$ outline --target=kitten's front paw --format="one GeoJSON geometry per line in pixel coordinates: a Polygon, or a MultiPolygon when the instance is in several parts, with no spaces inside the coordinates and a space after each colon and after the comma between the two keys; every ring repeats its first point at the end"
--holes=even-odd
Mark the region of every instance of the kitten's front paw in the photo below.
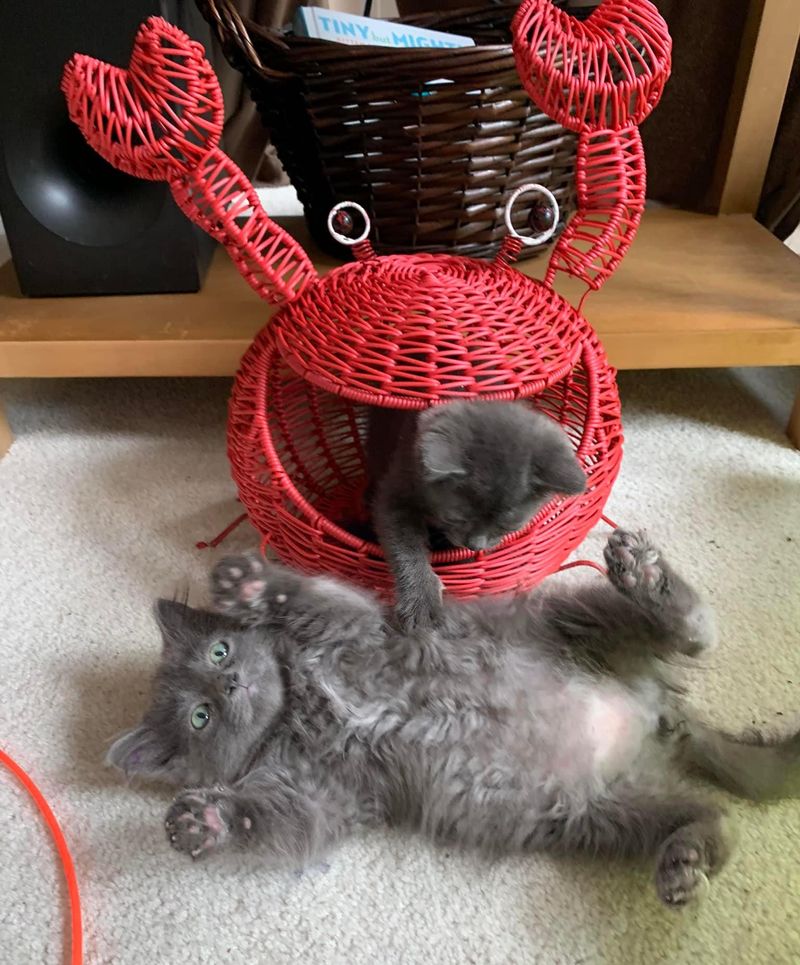
{"type": "Polygon", "coordinates": [[[212,794],[202,789],[197,789],[184,792],[176,798],[168,810],[165,822],[165,828],[169,842],[174,849],[191,856],[195,861],[218,849],[223,845],[229,834],[229,827],[223,814],[222,799],[219,794],[212,794]]]}
{"type": "Polygon", "coordinates": [[[610,581],[623,593],[659,619],[678,642],[677,649],[693,657],[713,647],[717,641],[716,623],[713,612],[692,587],[673,570],[644,532],[635,533],[618,528],[609,539],[604,552],[610,581]]]}
{"type": "Polygon", "coordinates": [[[264,599],[267,587],[268,566],[260,554],[253,552],[244,555],[227,557],[218,562],[212,571],[211,580],[211,589],[214,606],[219,612],[244,622],[256,621],[264,605],[264,599]]]}
{"type": "Polygon", "coordinates": [[[663,594],[666,590],[666,575],[660,552],[648,539],[644,532],[635,533],[622,529],[616,529],[609,539],[604,552],[610,580],[622,592],[630,596],[651,599],[663,594]]]}
{"type": "Polygon", "coordinates": [[[444,609],[442,600],[443,590],[443,584],[432,572],[430,579],[414,592],[404,593],[398,602],[395,611],[399,624],[405,632],[412,633],[434,629],[442,624],[444,617],[444,609]]]}

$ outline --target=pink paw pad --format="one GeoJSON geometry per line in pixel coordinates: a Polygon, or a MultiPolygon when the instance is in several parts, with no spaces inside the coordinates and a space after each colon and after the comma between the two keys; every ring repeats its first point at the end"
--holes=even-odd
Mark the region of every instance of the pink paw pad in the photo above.
{"type": "Polygon", "coordinates": [[[207,827],[214,835],[219,836],[225,832],[226,828],[220,816],[218,808],[214,805],[208,804],[203,810],[203,819],[207,827]]]}
{"type": "Polygon", "coordinates": [[[241,599],[246,602],[252,602],[263,593],[266,586],[264,580],[253,580],[241,586],[240,593],[241,599]]]}
{"type": "Polygon", "coordinates": [[[627,549],[623,548],[617,548],[616,555],[619,562],[626,566],[630,567],[634,565],[635,561],[634,555],[627,549]]]}
{"type": "Polygon", "coordinates": [[[642,568],[642,574],[645,585],[651,588],[656,585],[661,575],[661,571],[658,567],[651,565],[647,565],[642,568]]]}

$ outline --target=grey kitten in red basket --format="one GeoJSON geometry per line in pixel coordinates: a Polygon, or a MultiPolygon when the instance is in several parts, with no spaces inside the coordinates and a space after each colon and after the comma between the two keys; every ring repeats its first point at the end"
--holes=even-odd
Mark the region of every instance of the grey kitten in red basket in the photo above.
{"type": "Polygon", "coordinates": [[[233,847],[260,851],[268,864],[293,868],[316,861],[337,841],[365,827],[388,826],[418,830],[434,841],[494,854],[543,851],[653,857],[656,893],[668,907],[679,908],[696,898],[729,857],[725,811],[686,780],[688,773],[700,775],[754,800],[798,790],[800,734],[767,740],[756,734],[732,737],[706,725],[687,707],[670,663],[701,653],[714,642],[714,620],[706,605],[643,535],[616,530],[605,549],[609,576],[575,589],[546,583],[530,594],[446,605],[440,630],[407,636],[388,625],[383,607],[370,593],[328,578],[303,576],[253,555],[223,560],[212,580],[217,614],[162,600],[156,610],[164,644],[150,705],[141,723],[111,746],[108,760],[126,774],[159,778],[182,788],[166,814],[166,834],[172,847],[197,859],[233,847]]]}
{"type": "Polygon", "coordinates": [[[442,587],[429,562],[429,531],[437,531],[449,545],[479,551],[491,550],[506,536],[524,528],[543,505],[557,494],[575,495],[584,491],[587,480],[567,435],[555,421],[524,403],[457,401],[420,412],[374,408],[370,410],[367,440],[368,469],[372,489],[371,500],[374,525],[395,581],[396,617],[407,631],[438,626],[443,616],[442,587]]]}

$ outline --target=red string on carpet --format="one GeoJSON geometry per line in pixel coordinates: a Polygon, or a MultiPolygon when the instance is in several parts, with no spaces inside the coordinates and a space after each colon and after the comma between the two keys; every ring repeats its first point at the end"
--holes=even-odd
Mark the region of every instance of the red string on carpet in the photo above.
{"type": "Polygon", "coordinates": [[[56,818],[39,788],[25,770],[4,751],[0,750],[0,764],[4,765],[19,781],[33,800],[41,814],[53,839],[62,867],[67,887],[70,913],[70,965],[82,965],[82,921],[79,889],[73,862],[67,843],[56,818]]]}

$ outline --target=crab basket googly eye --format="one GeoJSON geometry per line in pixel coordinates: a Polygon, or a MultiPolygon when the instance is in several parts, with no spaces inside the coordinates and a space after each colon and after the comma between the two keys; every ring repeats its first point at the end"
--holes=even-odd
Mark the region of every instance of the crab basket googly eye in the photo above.
{"type": "Polygon", "coordinates": [[[327,221],[328,230],[332,238],[343,245],[352,247],[366,241],[370,233],[371,227],[371,221],[366,211],[360,204],[350,201],[345,201],[337,204],[330,210],[327,221]],[[360,234],[355,235],[360,223],[364,225],[360,234]]]}
{"type": "Polygon", "coordinates": [[[506,226],[511,236],[517,239],[525,246],[538,246],[546,243],[554,236],[559,226],[560,216],[559,205],[553,193],[541,185],[530,183],[516,189],[507,203],[504,214],[506,226]],[[522,195],[530,195],[536,198],[530,208],[527,220],[530,227],[538,233],[534,235],[521,235],[512,223],[512,215],[515,204],[522,195]]]}

